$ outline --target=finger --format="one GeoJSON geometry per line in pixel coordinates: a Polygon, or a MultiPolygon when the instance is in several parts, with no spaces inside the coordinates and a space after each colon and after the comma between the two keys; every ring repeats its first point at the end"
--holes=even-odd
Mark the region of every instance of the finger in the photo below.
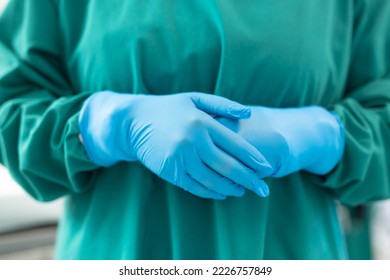
{"type": "Polygon", "coordinates": [[[193,93],[191,97],[196,107],[201,110],[208,114],[230,118],[237,119],[250,118],[251,111],[249,107],[243,105],[225,98],[219,96],[208,94],[197,93],[193,93]]]}
{"type": "Polygon", "coordinates": [[[212,121],[215,121],[213,129],[209,129],[209,134],[212,140],[215,144],[217,146],[228,154],[232,157],[237,159],[249,168],[254,170],[260,178],[264,178],[273,174],[273,169],[270,164],[262,154],[252,145],[238,134],[232,131],[215,120],[212,121]]]}
{"type": "Polygon", "coordinates": [[[203,163],[199,158],[191,161],[187,163],[187,171],[191,177],[205,187],[217,193],[222,194],[226,196],[233,196],[240,197],[245,194],[245,189],[241,186],[238,185],[234,182],[227,178],[222,176],[203,163]]]}
{"type": "Polygon", "coordinates": [[[198,153],[201,160],[221,176],[225,177],[229,179],[237,184],[242,186],[254,192],[258,195],[264,197],[268,196],[269,190],[267,186],[264,181],[259,178],[255,171],[246,166],[241,162],[235,158],[231,156],[211,143],[212,144],[207,145],[203,145],[200,149],[198,153]]]}
{"type": "Polygon", "coordinates": [[[177,186],[179,187],[188,192],[189,192],[194,195],[202,198],[211,199],[222,200],[226,199],[226,196],[222,194],[218,193],[206,188],[199,183],[188,175],[189,174],[185,174],[181,179],[180,185],[177,186]]]}

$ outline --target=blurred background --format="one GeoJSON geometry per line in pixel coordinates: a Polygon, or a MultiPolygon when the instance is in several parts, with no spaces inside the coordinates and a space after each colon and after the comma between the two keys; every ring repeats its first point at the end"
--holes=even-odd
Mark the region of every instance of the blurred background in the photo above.
{"type": "MultiPolygon", "coordinates": [[[[61,215],[63,201],[59,200],[49,203],[40,203],[34,200],[25,193],[22,188],[13,181],[4,167],[0,165],[0,259],[52,259],[57,223],[61,215]]],[[[390,201],[381,201],[372,204],[362,205],[355,207],[345,207],[339,204],[339,213],[340,221],[343,226],[344,232],[348,247],[349,253],[351,259],[385,259],[390,260],[390,201]]],[[[6,4],[7,0],[0,0],[0,13],[6,4]]]]}
{"type": "Polygon", "coordinates": [[[53,259],[53,249],[56,231],[56,224],[61,214],[62,204],[62,200],[49,203],[41,203],[34,200],[25,193],[24,190],[13,181],[4,167],[0,165],[0,260],[9,259],[53,259]]]}

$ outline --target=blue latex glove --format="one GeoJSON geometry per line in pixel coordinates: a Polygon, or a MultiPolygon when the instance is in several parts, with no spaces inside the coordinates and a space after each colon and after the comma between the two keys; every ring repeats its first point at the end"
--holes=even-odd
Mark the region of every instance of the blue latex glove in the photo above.
{"type": "Polygon", "coordinates": [[[319,175],[323,175],[331,171],[340,160],[342,156],[344,148],[344,136],[343,127],[337,115],[317,106],[304,107],[300,108],[278,109],[256,106],[250,106],[251,110],[251,118],[243,120],[234,120],[223,118],[216,118],[223,124],[240,135],[259,150],[271,165],[275,172],[271,177],[281,177],[297,171],[302,170],[319,175]]]}
{"type": "Polygon", "coordinates": [[[84,146],[91,160],[98,165],[108,167],[120,161],[139,161],[154,173],[169,182],[184,189],[193,194],[204,198],[223,199],[227,196],[242,196],[245,192],[244,187],[263,197],[268,195],[268,188],[264,181],[259,179],[273,173],[269,164],[257,150],[244,139],[216,121],[211,115],[237,119],[250,117],[250,109],[245,106],[221,97],[199,93],[187,93],[167,95],[146,95],[120,94],[112,92],[98,92],[89,97],[83,105],[79,119],[80,130],[84,146]]]}

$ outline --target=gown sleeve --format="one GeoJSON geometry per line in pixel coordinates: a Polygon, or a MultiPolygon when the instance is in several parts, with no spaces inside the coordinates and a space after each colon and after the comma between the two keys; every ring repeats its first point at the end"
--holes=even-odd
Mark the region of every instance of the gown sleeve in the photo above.
{"type": "Polygon", "coordinates": [[[342,159],[336,168],[326,176],[316,179],[319,185],[332,189],[338,199],[343,203],[349,205],[356,205],[376,200],[390,198],[390,1],[372,0],[355,0],[354,22],[351,49],[350,67],[343,100],[332,106],[333,110],[339,114],[345,129],[345,151],[342,159]]]}
{"type": "Polygon", "coordinates": [[[90,162],[78,138],[78,114],[83,102],[90,93],[81,93],[75,94],[67,77],[61,53],[61,39],[59,35],[58,17],[56,8],[50,0],[30,1],[11,0],[4,10],[0,12],[0,161],[9,171],[12,177],[31,195],[39,201],[50,201],[66,194],[84,192],[92,186],[98,167],[90,162]]]}

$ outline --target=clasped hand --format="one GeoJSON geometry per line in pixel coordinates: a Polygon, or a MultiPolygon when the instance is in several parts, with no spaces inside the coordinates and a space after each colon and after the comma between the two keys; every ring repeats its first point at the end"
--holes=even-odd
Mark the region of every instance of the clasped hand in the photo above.
{"type": "Polygon", "coordinates": [[[317,106],[287,109],[275,109],[258,106],[247,107],[219,96],[199,93],[187,93],[155,96],[149,95],[120,94],[112,92],[98,92],[89,97],[84,104],[79,117],[80,132],[89,158],[98,165],[108,167],[120,161],[139,161],[146,167],[165,180],[197,196],[205,198],[224,199],[228,196],[242,196],[247,188],[263,198],[269,194],[268,186],[262,179],[266,177],[282,177],[301,170],[320,175],[328,173],[340,161],[344,148],[344,138],[343,127],[339,119],[335,114],[317,106]]]}
{"type": "Polygon", "coordinates": [[[229,196],[242,196],[247,188],[263,198],[268,195],[268,187],[262,179],[274,172],[269,163],[258,150],[239,135],[217,121],[214,117],[222,117],[228,120],[249,118],[250,110],[245,106],[221,97],[202,93],[187,93],[155,96],[151,95],[120,94],[112,92],[97,92],[89,97],[83,105],[79,118],[80,131],[84,146],[91,161],[98,165],[108,167],[120,161],[134,161],[138,160],[146,167],[165,180],[199,197],[217,199],[223,199],[229,196]]]}
{"type": "Polygon", "coordinates": [[[344,148],[344,129],[339,117],[334,113],[332,113],[319,106],[313,106],[283,109],[258,106],[250,106],[251,112],[251,118],[239,120],[234,120],[218,117],[217,120],[252,144],[267,160],[271,165],[274,171],[271,177],[282,177],[298,171],[303,170],[318,175],[324,175],[331,171],[341,159],[344,148]]]}

